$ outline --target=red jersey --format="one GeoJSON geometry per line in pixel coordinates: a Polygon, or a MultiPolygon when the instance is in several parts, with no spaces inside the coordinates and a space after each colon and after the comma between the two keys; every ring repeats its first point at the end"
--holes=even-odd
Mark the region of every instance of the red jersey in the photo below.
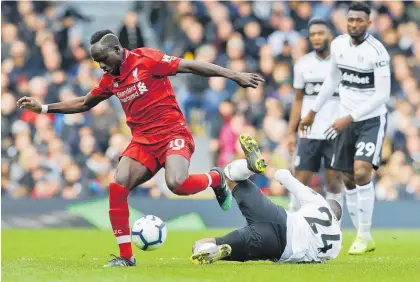
{"type": "Polygon", "coordinates": [[[132,51],[124,50],[124,54],[125,58],[120,67],[120,76],[113,76],[108,73],[104,73],[98,85],[90,93],[95,96],[100,96],[108,98],[114,95],[118,97],[126,114],[127,124],[130,128],[134,141],[144,144],[154,144],[162,141],[171,135],[187,131],[190,135],[186,121],[177,102],[174,91],[168,77],[176,74],[180,60],[180,58],[169,56],[158,50],[147,48],[140,48],[132,51]]]}

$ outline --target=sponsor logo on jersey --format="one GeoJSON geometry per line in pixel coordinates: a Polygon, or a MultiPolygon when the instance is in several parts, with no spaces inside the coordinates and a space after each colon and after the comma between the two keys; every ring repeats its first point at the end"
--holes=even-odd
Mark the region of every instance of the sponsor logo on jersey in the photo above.
{"type": "Polygon", "coordinates": [[[377,68],[384,67],[388,65],[389,65],[389,61],[385,60],[383,61],[382,61],[375,63],[375,65],[377,68]]]}
{"type": "Polygon", "coordinates": [[[310,95],[318,94],[321,88],[322,84],[323,83],[306,83],[305,86],[305,94],[310,95]]]}
{"type": "Polygon", "coordinates": [[[146,85],[142,82],[141,81],[136,84],[130,86],[124,90],[122,91],[117,92],[116,95],[120,100],[121,102],[125,103],[130,101],[137,97],[138,97],[148,91],[146,85]]]}
{"type": "Polygon", "coordinates": [[[366,73],[348,69],[340,67],[341,73],[342,73],[342,77],[341,84],[344,86],[362,89],[365,89],[374,88],[374,76],[373,72],[366,72],[366,73]]]}
{"type": "Polygon", "coordinates": [[[123,97],[128,95],[136,91],[137,90],[135,85],[133,85],[129,87],[122,91],[117,92],[116,95],[119,98],[123,98],[123,97]]]}
{"type": "Polygon", "coordinates": [[[170,63],[172,61],[174,57],[172,56],[171,56],[165,54],[162,59],[163,63],[164,62],[170,63]]]}
{"type": "Polygon", "coordinates": [[[370,83],[370,79],[368,76],[360,77],[358,76],[360,75],[351,74],[353,73],[348,73],[344,72],[342,78],[342,80],[352,83],[361,84],[368,84],[370,83]]]}
{"type": "Polygon", "coordinates": [[[143,82],[139,82],[137,85],[139,91],[142,96],[145,92],[149,91],[148,90],[146,86],[143,82]]]}
{"type": "MultiPolygon", "coordinates": [[[[321,89],[323,82],[308,82],[306,83],[305,84],[304,90],[304,95],[307,96],[313,96],[318,95],[321,89]]],[[[339,96],[338,91],[338,89],[336,89],[333,96],[335,97],[339,96]]]]}
{"type": "Polygon", "coordinates": [[[138,70],[139,69],[135,68],[132,73],[134,81],[134,82],[138,82],[139,81],[138,74],[138,70]]]}

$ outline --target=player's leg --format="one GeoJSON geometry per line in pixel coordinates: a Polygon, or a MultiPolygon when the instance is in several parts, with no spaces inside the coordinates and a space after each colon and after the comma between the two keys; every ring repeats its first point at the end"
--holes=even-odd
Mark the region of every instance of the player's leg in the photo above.
{"type": "Polygon", "coordinates": [[[190,261],[195,264],[208,264],[213,263],[219,260],[221,260],[231,255],[232,249],[229,244],[225,244],[217,245],[216,242],[216,238],[205,238],[195,242],[192,249],[192,254],[190,258],[190,261]]]}
{"type": "Polygon", "coordinates": [[[324,160],[324,164],[326,171],[325,180],[326,178],[326,199],[336,200],[340,205],[343,209],[344,195],[344,185],[341,172],[332,169],[331,164],[334,151],[334,145],[332,141],[328,140],[323,140],[323,148],[322,153],[324,160]]]}
{"type": "Polygon", "coordinates": [[[353,172],[341,172],[341,174],[344,184],[346,188],[345,192],[346,196],[346,204],[349,215],[354,226],[357,231],[358,229],[358,225],[359,221],[358,216],[359,213],[358,208],[358,194],[356,189],[356,185],[353,172]]]}
{"type": "Polygon", "coordinates": [[[280,259],[285,247],[286,241],[280,239],[278,232],[278,228],[272,223],[268,222],[259,222],[234,231],[224,236],[216,238],[208,238],[197,241],[194,245],[193,249],[193,253],[190,259],[191,263],[202,264],[212,263],[219,260],[236,261],[243,262],[253,260],[270,260],[274,261],[280,259]]]}
{"type": "Polygon", "coordinates": [[[224,172],[228,179],[235,181],[242,181],[247,179],[251,176],[256,173],[264,173],[267,165],[264,160],[260,151],[258,143],[250,136],[245,134],[241,134],[239,138],[240,144],[242,149],[245,153],[246,159],[236,160],[230,163],[225,167],[224,172]]]}
{"type": "Polygon", "coordinates": [[[351,123],[344,131],[335,138],[334,143],[334,152],[331,163],[331,168],[341,172],[341,176],[343,180],[346,191],[346,203],[348,212],[355,227],[357,230],[358,222],[358,215],[357,202],[358,196],[355,187],[353,173],[354,159],[354,155],[356,151],[355,147],[357,139],[359,135],[357,128],[358,128],[357,123],[351,123]]]}
{"type": "Polygon", "coordinates": [[[277,205],[267,198],[262,192],[260,188],[255,185],[252,181],[248,180],[247,180],[237,182],[233,181],[228,181],[229,187],[232,191],[233,196],[235,199],[242,214],[245,218],[248,225],[250,225],[259,222],[272,222],[284,219],[286,215],[284,208],[277,205]]]}
{"type": "Polygon", "coordinates": [[[182,139],[180,138],[174,139],[174,142],[177,147],[171,146],[166,153],[165,164],[165,177],[168,188],[174,193],[178,195],[191,195],[202,191],[210,187],[212,187],[220,206],[224,210],[230,209],[232,201],[232,197],[231,193],[227,187],[225,179],[221,169],[215,168],[208,173],[200,174],[189,174],[189,169],[190,159],[194,150],[194,146],[186,143],[189,143],[188,137],[182,139]]]}
{"type": "Polygon", "coordinates": [[[356,184],[356,188],[358,195],[358,208],[359,212],[358,219],[358,234],[356,240],[349,250],[349,254],[362,254],[375,249],[375,244],[372,238],[371,233],[372,218],[374,209],[375,193],[374,186],[372,180],[372,175],[373,169],[377,169],[380,163],[383,139],[384,139],[386,127],[386,115],[382,115],[374,118],[359,122],[359,137],[356,144],[357,151],[355,155],[354,170],[354,177],[356,184]]]}
{"type": "MultiPolygon", "coordinates": [[[[342,173],[338,171],[331,169],[326,169],[325,175],[326,183],[326,192],[325,199],[328,200],[334,200],[338,202],[342,210],[343,210],[344,200],[344,184],[342,178],[342,173]]],[[[338,220],[341,226],[342,217],[338,220]]]]}
{"type": "Polygon", "coordinates": [[[112,228],[120,250],[120,256],[112,260],[106,267],[123,266],[130,266],[135,265],[131,244],[130,228],[129,223],[129,219],[128,196],[131,190],[152,178],[154,174],[158,169],[156,160],[143,151],[140,144],[132,142],[123,153],[117,168],[114,179],[109,186],[109,215],[112,228]]]}
{"type": "Polygon", "coordinates": [[[246,180],[237,182],[228,180],[229,187],[233,190],[233,194],[240,209],[248,224],[246,227],[236,230],[222,237],[214,238],[209,238],[196,242],[193,249],[193,254],[190,260],[196,264],[211,263],[220,260],[240,261],[241,262],[252,260],[275,260],[280,258],[286,245],[286,235],[287,215],[285,209],[276,205],[267,198],[256,185],[249,180],[246,180]]]}
{"type": "MultiPolygon", "coordinates": [[[[308,185],[313,174],[319,171],[321,163],[322,155],[322,150],[323,140],[317,140],[304,138],[300,138],[298,142],[294,164],[295,168],[295,176],[299,181],[305,185],[308,185]]],[[[298,200],[294,194],[290,194],[290,198],[289,211],[296,211],[300,208],[300,204],[298,200]]]]}
{"type": "Polygon", "coordinates": [[[358,160],[355,160],[355,169],[353,177],[356,188],[348,192],[347,195],[355,196],[356,200],[355,207],[357,211],[357,215],[354,220],[357,220],[357,236],[350,247],[349,254],[363,254],[370,251],[373,251],[376,247],[370,232],[371,228],[375,197],[375,192],[371,177],[373,167],[370,163],[358,160]]]}

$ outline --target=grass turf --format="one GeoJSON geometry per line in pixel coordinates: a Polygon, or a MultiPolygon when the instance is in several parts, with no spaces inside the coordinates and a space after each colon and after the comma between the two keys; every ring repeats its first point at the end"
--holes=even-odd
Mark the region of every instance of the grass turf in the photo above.
{"type": "Polygon", "coordinates": [[[373,234],[377,244],[377,251],[361,256],[350,256],[346,253],[354,233],[345,232],[343,251],[337,260],[318,265],[305,265],[275,264],[268,262],[249,262],[245,263],[221,262],[211,265],[198,266],[190,264],[188,260],[194,240],[224,234],[227,230],[217,230],[201,232],[170,232],[166,243],[161,249],[151,252],[135,250],[138,266],[130,268],[106,269],[102,268],[110,253],[118,253],[112,233],[90,229],[56,229],[54,230],[2,230],[2,281],[12,282],[17,281],[45,282],[54,281],[119,281],[171,281],[251,281],[255,282],[266,281],[373,281],[377,282],[388,281],[420,281],[420,231],[394,230],[375,230],[373,234]]]}

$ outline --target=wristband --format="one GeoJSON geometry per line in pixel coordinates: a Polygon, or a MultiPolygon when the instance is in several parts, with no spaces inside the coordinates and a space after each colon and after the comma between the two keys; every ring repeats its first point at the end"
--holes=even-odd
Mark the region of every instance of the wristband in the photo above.
{"type": "Polygon", "coordinates": [[[48,105],[42,105],[41,108],[41,113],[45,114],[46,113],[48,112],[48,105]]]}

